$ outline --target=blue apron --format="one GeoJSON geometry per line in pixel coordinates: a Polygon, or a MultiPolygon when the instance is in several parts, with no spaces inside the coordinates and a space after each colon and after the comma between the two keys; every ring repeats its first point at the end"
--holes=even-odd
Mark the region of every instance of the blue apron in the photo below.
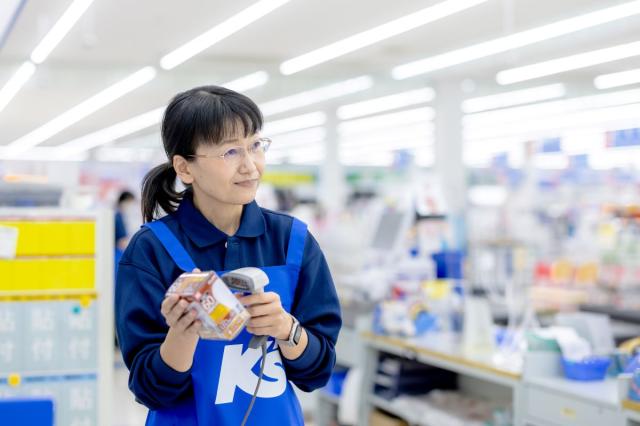
{"type": "MultiPolygon", "coordinates": [[[[258,378],[262,354],[261,349],[249,349],[248,343],[252,335],[244,330],[232,341],[220,341],[200,339],[197,345],[191,373],[194,397],[170,408],[150,411],[146,422],[146,426],[239,426],[250,403],[258,378]]],[[[264,374],[255,404],[246,425],[304,425],[301,407],[291,384],[286,377],[279,350],[273,338],[269,338],[264,374]]],[[[260,268],[270,277],[265,290],[278,293],[285,311],[290,312],[298,280],[307,231],[306,224],[294,218],[292,226],[285,265],[265,267],[260,268]]],[[[191,272],[196,266],[190,256],[167,226],[160,220],[143,225],[152,230],[181,270],[191,272]]]]}

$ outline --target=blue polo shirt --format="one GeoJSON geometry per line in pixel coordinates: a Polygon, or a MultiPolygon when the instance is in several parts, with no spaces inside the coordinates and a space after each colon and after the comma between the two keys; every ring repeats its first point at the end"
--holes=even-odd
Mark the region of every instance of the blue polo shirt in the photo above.
{"type": "MultiPolygon", "coordinates": [[[[169,408],[182,400],[193,396],[190,371],[177,373],[161,359],[159,348],[169,329],[159,309],[168,286],[182,273],[150,230],[142,227],[132,238],[119,264],[115,295],[116,329],[125,364],[130,370],[129,387],[139,401],[151,409],[169,408]]],[[[244,206],[239,228],[235,235],[229,236],[212,225],[194,206],[191,196],[187,194],[180,204],[176,212],[161,219],[175,235],[201,270],[230,270],[248,266],[262,267],[284,265],[292,222],[291,216],[260,208],[255,201],[244,206]]],[[[287,378],[303,391],[311,391],[325,385],[335,364],[335,345],[341,325],[340,306],[328,266],[316,240],[308,233],[306,240],[300,274],[291,312],[306,329],[309,339],[308,346],[297,360],[282,358],[287,378]]]]}

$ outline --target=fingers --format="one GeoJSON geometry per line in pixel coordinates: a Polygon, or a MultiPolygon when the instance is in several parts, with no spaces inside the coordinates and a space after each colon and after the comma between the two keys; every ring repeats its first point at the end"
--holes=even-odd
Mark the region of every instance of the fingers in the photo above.
{"type": "Polygon", "coordinates": [[[266,304],[259,304],[246,307],[247,310],[252,317],[258,317],[268,315],[272,315],[277,314],[283,311],[283,309],[281,305],[277,303],[268,303],[266,304]]]}
{"type": "Polygon", "coordinates": [[[257,293],[238,297],[238,299],[243,305],[248,306],[278,302],[276,303],[281,304],[280,297],[277,293],[273,292],[265,292],[263,293],[257,293]]]}
{"type": "Polygon", "coordinates": [[[275,314],[256,317],[252,317],[248,322],[248,326],[258,328],[265,327],[269,327],[275,324],[280,324],[287,321],[287,314],[283,311],[285,310],[281,310],[275,314]]]}
{"type": "Polygon", "coordinates": [[[173,305],[169,311],[163,314],[167,323],[170,327],[174,327],[181,318],[185,312],[188,308],[189,304],[186,300],[182,299],[173,305]]]}
{"type": "Polygon", "coordinates": [[[183,332],[189,328],[196,320],[197,314],[194,310],[190,310],[183,314],[178,320],[173,327],[177,332],[183,332]]]}
{"type": "Polygon", "coordinates": [[[164,299],[161,305],[161,311],[162,315],[166,318],[169,313],[174,307],[178,302],[180,298],[176,295],[170,295],[164,299]]]}
{"type": "Polygon", "coordinates": [[[185,333],[195,334],[199,333],[202,327],[202,322],[199,320],[195,320],[190,326],[185,329],[185,333]]]}

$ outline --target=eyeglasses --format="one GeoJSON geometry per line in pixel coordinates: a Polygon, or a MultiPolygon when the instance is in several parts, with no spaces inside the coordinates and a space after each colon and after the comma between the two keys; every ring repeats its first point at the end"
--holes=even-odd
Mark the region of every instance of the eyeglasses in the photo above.
{"type": "Polygon", "coordinates": [[[273,140],[265,137],[261,137],[253,142],[248,149],[243,147],[234,147],[227,150],[224,154],[218,155],[196,154],[187,156],[191,158],[221,158],[228,164],[233,165],[237,165],[241,163],[247,154],[253,161],[264,161],[265,155],[273,140]]]}

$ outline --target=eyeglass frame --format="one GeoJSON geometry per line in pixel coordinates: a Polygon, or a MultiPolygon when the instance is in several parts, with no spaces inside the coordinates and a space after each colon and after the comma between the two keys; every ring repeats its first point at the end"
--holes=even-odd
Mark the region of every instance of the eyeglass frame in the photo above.
{"type": "MultiPolygon", "coordinates": [[[[220,155],[196,154],[188,155],[187,158],[221,158],[225,163],[229,164],[229,161],[226,160],[225,157],[231,149],[235,149],[236,148],[231,148],[224,153],[220,155]]],[[[251,144],[255,144],[257,142],[265,143],[265,147],[262,150],[263,154],[267,152],[272,142],[272,139],[265,137],[261,137],[257,139],[251,144]]],[[[242,151],[246,153],[242,156],[246,155],[250,156],[251,154],[246,147],[242,147],[242,151]]]]}

